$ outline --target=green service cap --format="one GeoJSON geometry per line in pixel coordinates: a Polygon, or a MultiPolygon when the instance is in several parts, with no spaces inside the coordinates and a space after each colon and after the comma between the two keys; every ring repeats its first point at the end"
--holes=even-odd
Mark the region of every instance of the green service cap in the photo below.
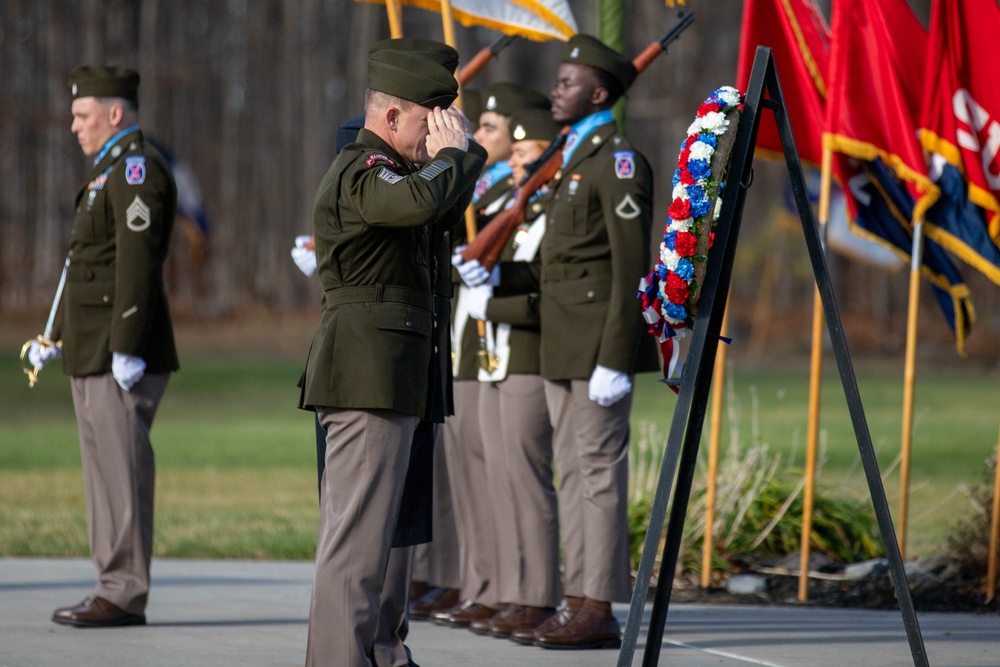
{"type": "Polygon", "coordinates": [[[530,108],[517,111],[511,116],[509,123],[511,140],[515,142],[525,140],[531,140],[552,141],[559,133],[563,125],[553,120],[549,109],[530,108]]]}
{"type": "Polygon", "coordinates": [[[530,88],[514,83],[502,82],[491,85],[485,90],[482,111],[491,111],[506,116],[510,116],[517,111],[524,109],[535,108],[550,110],[551,103],[548,97],[530,88]]]}
{"type": "Polygon", "coordinates": [[[594,36],[578,33],[569,39],[564,46],[561,62],[583,64],[599,69],[609,74],[621,83],[623,90],[627,90],[637,77],[637,71],[632,62],[603,43],[594,36]]]}
{"type": "Polygon", "coordinates": [[[411,101],[430,109],[436,106],[447,108],[454,102],[458,93],[458,83],[452,74],[443,66],[427,58],[421,53],[383,49],[370,54],[368,61],[367,87],[406,100],[411,101]]]}
{"type": "Polygon", "coordinates": [[[453,48],[443,43],[432,40],[413,38],[391,38],[381,40],[373,44],[369,51],[369,55],[377,51],[389,50],[418,53],[446,68],[452,75],[456,71],[459,61],[459,53],[453,48]]]}
{"type": "Polygon", "coordinates": [[[74,69],[70,72],[67,84],[74,100],[83,97],[110,97],[123,98],[134,102],[138,101],[138,87],[140,78],[138,73],[130,69],[114,66],[82,66],[74,69]]]}

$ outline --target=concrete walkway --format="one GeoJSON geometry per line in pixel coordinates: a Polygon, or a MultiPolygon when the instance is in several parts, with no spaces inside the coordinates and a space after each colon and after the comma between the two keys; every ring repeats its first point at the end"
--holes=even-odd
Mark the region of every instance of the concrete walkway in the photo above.
{"type": "MultiPolygon", "coordinates": [[[[52,609],[80,601],[88,591],[94,576],[90,563],[82,559],[0,559],[0,667],[208,666],[213,667],[302,666],[304,659],[312,564],[299,562],[276,562],[155,560],[147,626],[115,629],[85,630],[50,623],[52,609]]],[[[913,664],[899,612],[789,607],[720,606],[676,604],[671,607],[659,664],[685,667],[766,665],[778,667],[856,666],[903,667],[913,664]]],[[[408,645],[420,667],[524,665],[542,667],[616,666],[617,651],[549,651],[422,622],[412,624],[408,645]]],[[[1000,616],[928,613],[918,616],[931,666],[996,667],[1000,664],[1000,616]]],[[[642,664],[644,629],[633,665],[642,664]]],[[[624,625],[627,605],[616,605],[615,612],[624,625]]]]}

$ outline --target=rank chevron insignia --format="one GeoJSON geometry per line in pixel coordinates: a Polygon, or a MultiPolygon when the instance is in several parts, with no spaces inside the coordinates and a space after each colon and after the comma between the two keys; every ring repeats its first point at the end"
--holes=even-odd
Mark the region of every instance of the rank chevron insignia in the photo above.
{"type": "Polygon", "coordinates": [[[138,194],[128,208],[126,214],[126,223],[128,228],[133,231],[138,232],[146,230],[151,225],[151,214],[150,209],[141,199],[138,194]]]}

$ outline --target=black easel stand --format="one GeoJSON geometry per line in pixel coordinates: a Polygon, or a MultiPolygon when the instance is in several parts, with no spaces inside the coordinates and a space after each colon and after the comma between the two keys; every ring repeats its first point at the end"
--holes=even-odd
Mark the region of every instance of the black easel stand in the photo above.
{"type": "Polygon", "coordinates": [[[644,606],[678,459],[680,464],[642,663],[643,667],[658,665],[658,661],[710,388],[719,335],[727,299],[746,192],[750,184],[752,161],[762,107],[771,110],[775,116],[795,199],[851,417],[859,449],[915,667],[925,667],[929,665],[905,575],[904,568],[838,310],[818,229],[808,200],[806,186],[770,48],[758,46],[731,157],[728,178],[704,284],[674,412],[617,665],[631,667],[644,611],[644,606]]]}

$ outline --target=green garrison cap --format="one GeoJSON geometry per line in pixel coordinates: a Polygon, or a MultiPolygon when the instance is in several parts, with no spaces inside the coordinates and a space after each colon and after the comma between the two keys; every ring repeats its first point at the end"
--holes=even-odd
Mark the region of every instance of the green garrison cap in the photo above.
{"type": "Polygon", "coordinates": [[[517,111],[530,108],[550,109],[551,103],[548,97],[530,88],[514,83],[502,82],[491,85],[485,90],[482,111],[491,111],[506,116],[510,116],[517,111]]]}
{"type": "Polygon", "coordinates": [[[510,135],[513,142],[529,140],[552,141],[559,133],[563,125],[553,120],[549,109],[529,108],[520,110],[514,112],[509,121],[510,135]]]}
{"type": "Polygon", "coordinates": [[[458,95],[458,83],[452,74],[443,66],[427,58],[421,53],[382,49],[370,54],[368,60],[368,88],[414,102],[429,109],[438,106],[445,108],[450,106],[458,95]]]}
{"type": "Polygon", "coordinates": [[[418,53],[446,68],[452,75],[456,71],[459,61],[459,54],[455,49],[443,43],[432,40],[413,38],[392,38],[381,40],[373,44],[369,51],[369,55],[378,51],[385,50],[418,53]]]}
{"type": "Polygon", "coordinates": [[[122,98],[136,102],[138,101],[138,87],[140,78],[138,73],[130,69],[114,66],[82,66],[74,69],[70,72],[67,84],[72,95],[73,99],[84,97],[113,97],[122,98]]]}
{"type": "Polygon", "coordinates": [[[637,77],[637,71],[632,62],[603,43],[593,36],[579,33],[569,39],[564,46],[561,62],[587,65],[601,70],[609,74],[621,83],[623,90],[627,90],[637,77]]]}

